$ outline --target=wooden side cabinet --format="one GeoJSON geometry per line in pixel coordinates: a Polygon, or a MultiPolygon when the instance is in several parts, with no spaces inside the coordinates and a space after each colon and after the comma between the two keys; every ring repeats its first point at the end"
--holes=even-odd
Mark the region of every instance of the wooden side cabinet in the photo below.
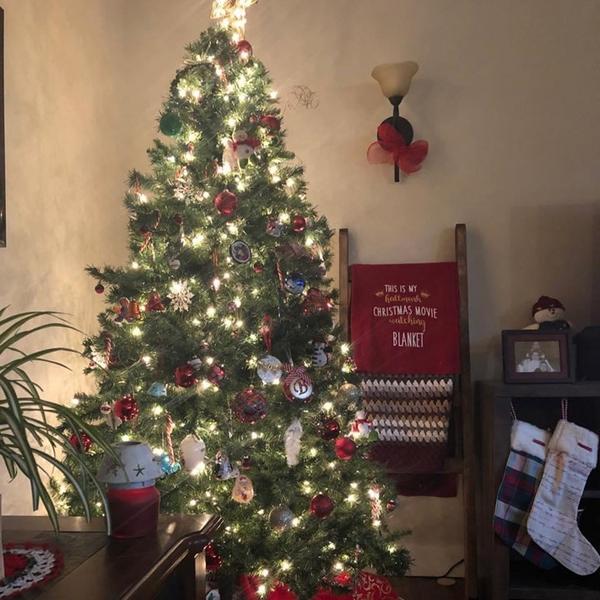
{"type": "MultiPolygon", "coordinates": [[[[580,577],[561,567],[546,572],[530,564],[506,546],[494,535],[493,516],[496,494],[501,481],[510,448],[510,434],[512,423],[511,402],[519,419],[552,431],[561,415],[561,399],[568,399],[568,420],[597,432],[600,432],[600,382],[555,384],[507,384],[480,382],[476,386],[476,430],[479,458],[476,496],[477,500],[478,535],[477,541],[480,600],[600,600],[600,572],[588,577],[580,577]]],[[[598,468],[591,473],[580,507],[581,511],[580,526],[584,534],[596,548],[600,550],[600,476],[598,468]]]]}
{"type": "Polygon", "coordinates": [[[53,533],[48,517],[36,516],[3,516],[3,533],[5,542],[23,543],[27,542],[52,544],[62,550],[64,567],[59,577],[38,590],[27,592],[23,598],[41,600],[65,600],[77,598],[90,600],[205,600],[205,549],[223,523],[220,517],[203,514],[199,515],[161,515],[156,533],[140,538],[125,540],[110,539],[106,534],[104,519],[95,518],[88,522],[82,517],[61,517],[60,522],[60,533],[53,533]]]}

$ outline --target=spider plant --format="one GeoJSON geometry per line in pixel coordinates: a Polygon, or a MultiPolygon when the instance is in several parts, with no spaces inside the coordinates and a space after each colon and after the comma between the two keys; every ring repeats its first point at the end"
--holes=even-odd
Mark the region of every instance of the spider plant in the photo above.
{"type": "Polygon", "coordinates": [[[89,481],[99,490],[110,531],[109,512],[103,490],[77,449],[70,442],[67,436],[73,431],[78,437],[85,434],[101,449],[114,455],[114,452],[94,427],[87,424],[65,406],[42,398],[42,388],[28,376],[27,370],[34,362],[69,368],[52,358],[59,352],[76,352],[72,349],[61,347],[42,348],[31,352],[25,352],[18,348],[21,342],[30,340],[35,334],[59,329],[78,331],[54,311],[33,311],[7,315],[8,306],[0,309],[0,453],[12,480],[20,472],[30,480],[33,509],[38,509],[41,501],[55,530],[59,528],[58,514],[53,498],[46,482],[50,475],[49,470],[56,469],[76,490],[82,501],[85,514],[89,520],[91,514],[87,491],[89,481]],[[72,457],[75,468],[65,465],[64,454],[72,457]]]}

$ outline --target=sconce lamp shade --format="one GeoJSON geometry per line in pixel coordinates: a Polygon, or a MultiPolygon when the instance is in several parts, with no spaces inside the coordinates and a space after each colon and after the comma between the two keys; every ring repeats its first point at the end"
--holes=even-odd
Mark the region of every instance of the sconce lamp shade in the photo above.
{"type": "Polygon", "coordinates": [[[418,70],[418,63],[411,61],[404,61],[406,62],[380,64],[374,68],[371,74],[374,79],[378,82],[384,95],[388,98],[397,97],[397,96],[404,97],[408,92],[413,77],[418,70]]]}
{"type": "Polygon", "coordinates": [[[164,475],[163,471],[148,445],[133,441],[128,441],[115,444],[114,449],[120,459],[120,463],[109,455],[105,455],[98,472],[97,477],[98,481],[114,486],[135,487],[145,487],[149,485],[154,485],[154,481],[164,475]]]}

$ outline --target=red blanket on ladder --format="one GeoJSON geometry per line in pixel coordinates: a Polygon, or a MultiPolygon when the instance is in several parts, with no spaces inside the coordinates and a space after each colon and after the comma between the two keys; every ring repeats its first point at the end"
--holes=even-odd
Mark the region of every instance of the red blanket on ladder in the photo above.
{"type": "Polygon", "coordinates": [[[393,374],[431,374],[440,375],[455,374],[460,371],[459,346],[459,300],[456,262],[385,265],[352,265],[351,330],[354,357],[359,372],[393,374]]]}

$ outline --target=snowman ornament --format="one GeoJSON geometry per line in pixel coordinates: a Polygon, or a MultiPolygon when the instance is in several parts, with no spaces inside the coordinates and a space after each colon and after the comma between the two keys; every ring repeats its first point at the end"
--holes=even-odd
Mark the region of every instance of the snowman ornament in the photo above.
{"type": "Polygon", "coordinates": [[[358,410],[355,414],[355,419],[351,425],[351,436],[355,438],[364,438],[368,437],[371,431],[371,420],[367,418],[366,412],[363,410],[358,410]]]}
{"type": "Polygon", "coordinates": [[[330,356],[332,349],[324,340],[314,340],[311,342],[312,346],[311,361],[313,366],[319,368],[323,367],[329,362],[330,356]]]}
{"type": "Polygon", "coordinates": [[[231,140],[226,143],[223,153],[222,162],[224,172],[231,172],[238,169],[254,154],[255,150],[259,147],[260,143],[257,139],[249,137],[245,131],[239,130],[234,133],[231,140]]]}
{"type": "Polygon", "coordinates": [[[567,330],[571,328],[571,323],[565,319],[565,306],[557,299],[542,295],[532,307],[532,316],[535,322],[524,328],[528,330],[549,330],[553,331],[560,330],[567,330]]]}

